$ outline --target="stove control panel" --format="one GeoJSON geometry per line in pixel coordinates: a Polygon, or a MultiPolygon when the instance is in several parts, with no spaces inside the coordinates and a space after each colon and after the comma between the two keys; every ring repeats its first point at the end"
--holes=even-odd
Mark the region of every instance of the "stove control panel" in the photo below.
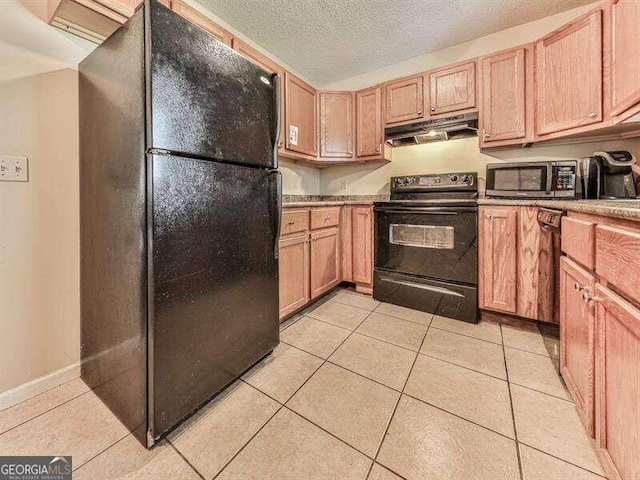
{"type": "Polygon", "coordinates": [[[390,188],[391,192],[405,192],[409,191],[416,192],[442,191],[475,190],[477,187],[477,172],[464,172],[462,173],[431,174],[391,177],[390,182],[390,188]]]}

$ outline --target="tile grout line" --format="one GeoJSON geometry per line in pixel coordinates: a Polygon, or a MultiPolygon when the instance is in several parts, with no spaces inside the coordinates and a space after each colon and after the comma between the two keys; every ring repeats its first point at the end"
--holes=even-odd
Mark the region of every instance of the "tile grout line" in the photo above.
{"type": "MultiPolygon", "coordinates": [[[[423,336],[417,352],[415,352],[415,356],[413,362],[394,408],[387,424],[381,440],[376,451],[372,464],[367,475],[367,479],[370,475],[373,467],[377,462],[377,460],[389,430],[391,424],[395,415],[405,389],[417,361],[419,353],[423,345],[434,318],[433,314],[429,323],[423,336]]],[[[390,469],[388,470],[397,475],[397,473],[390,469]]]]}
{"type": "Polygon", "coordinates": [[[605,480],[607,480],[607,477],[605,477],[600,474],[581,466],[554,455],[541,449],[520,441],[517,445],[523,445],[536,451],[549,456],[557,460],[590,473],[599,477],[605,480]]]}
{"type": "Polygon", "coordinates": [[[167,437],[166,440],[168,444],[185,462],[202,480],[206,480],[206,479],[197,469],[175,446],[167,437]]]}
{"type": "MultiPolygon", "coordinates": [[[[267,395],[270,398],[277,402],[280,406],[274,413],[248,440],[219,471],[211,480],[215,480],[240,454],[251,442],[270,422],[277,414],[279,412],[284,408],[294,413],[319,428],[321,428],[296,412],[287,407],[286,404],[307,384],[327,361],[327,359],[354,333],[352,331],[331,353],[326,359],[320,357],[323,361],[314,371],[293,393],[284,404],[273,398],[267,395]]],[[[360,453],[363,453],[342,440],[338,439],[341,442],[360,453]]],[[[245,383],[261,393],[265,393],[241,379],[245,383]]],[[[370,315],[371,311],[362,321],[361,324],[370,315]]],[[[281,340],[279,341],[286,344],[287,343],[281,340]]],[[[304,315],[300,317],[304,319],[304,315]]],[[[310,354],[310,352],[304,352],[310,354]]],[[[299,348],[294,346],[293,346],[295,348],[299,348]]],[[[335,436],[331,434],[335,438],[335,436]]]]}
{"type": "MultiPolygon", "coordinates": [[[[104,453],[111,448],[125,439],[130,435],[132,435],[132,431],[127,430],[127,434],[120,438],[116,441],[106,447],[76,467],[72,469],[72,472],[75,472],[104,453]]],[[[117,420],[119,423],[120,421],[118,418],[117,420]]]]}
{"type": "Polygon", "coordinates": [[[524,480],[524,476],[523,472],[522,461],[520,453],[515,415],[515,411],[513,403],[513,398],[511,390],[511,385],[509,381],[508,365],[507,364],[502,327],[502,324],[500,324],[500,330],[503,341],[502,349],[503,353],[503,358],[507,380],[507,385],[509,396],[509,400],[512,417],[515,445],[516,452],[520,479],[524,480]]]}

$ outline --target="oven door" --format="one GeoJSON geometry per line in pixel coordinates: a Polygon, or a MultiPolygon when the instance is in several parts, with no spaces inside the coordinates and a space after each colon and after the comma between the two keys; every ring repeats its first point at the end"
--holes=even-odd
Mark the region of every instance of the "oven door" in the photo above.
{"type": "Polygon", "coordinates": [[[475,285],[477,284],[477,207],[439,207],[381,206],[375,208],[376,220],[376,250],[375,267],[379,269],[475,285]]]}

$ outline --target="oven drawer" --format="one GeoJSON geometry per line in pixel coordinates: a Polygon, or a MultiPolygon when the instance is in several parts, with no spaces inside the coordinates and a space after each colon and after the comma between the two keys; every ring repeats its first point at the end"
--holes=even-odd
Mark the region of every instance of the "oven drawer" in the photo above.
{"type": "Polygon", "coordinates": [[[443,282],[438,280],[385,271],[376,269],[374,275],[373,297],[377,300],[464,321],[472,323],[478,323],[477,294],[477,287],[473,285],[462,285],[443,282]]]}
{"type": "Polygon", "coordinates": [[[375,211],[376,219],[376,244],[375,267],[384,270],[477,285],[477,207],[404,208],[396,207],[377,207],[375,211]]]}

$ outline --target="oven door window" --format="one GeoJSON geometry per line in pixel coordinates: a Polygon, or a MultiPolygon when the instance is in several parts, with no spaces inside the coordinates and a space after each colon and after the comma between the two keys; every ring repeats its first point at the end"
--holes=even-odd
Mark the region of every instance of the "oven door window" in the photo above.
{"type": "Polygon", "coordinates": [[[453,249],[455,244],[454,233],[454,227],[450,226],[426,225],[396,224],[389,224],[389,241],[391,244],[433,249],[453,249]]]}

